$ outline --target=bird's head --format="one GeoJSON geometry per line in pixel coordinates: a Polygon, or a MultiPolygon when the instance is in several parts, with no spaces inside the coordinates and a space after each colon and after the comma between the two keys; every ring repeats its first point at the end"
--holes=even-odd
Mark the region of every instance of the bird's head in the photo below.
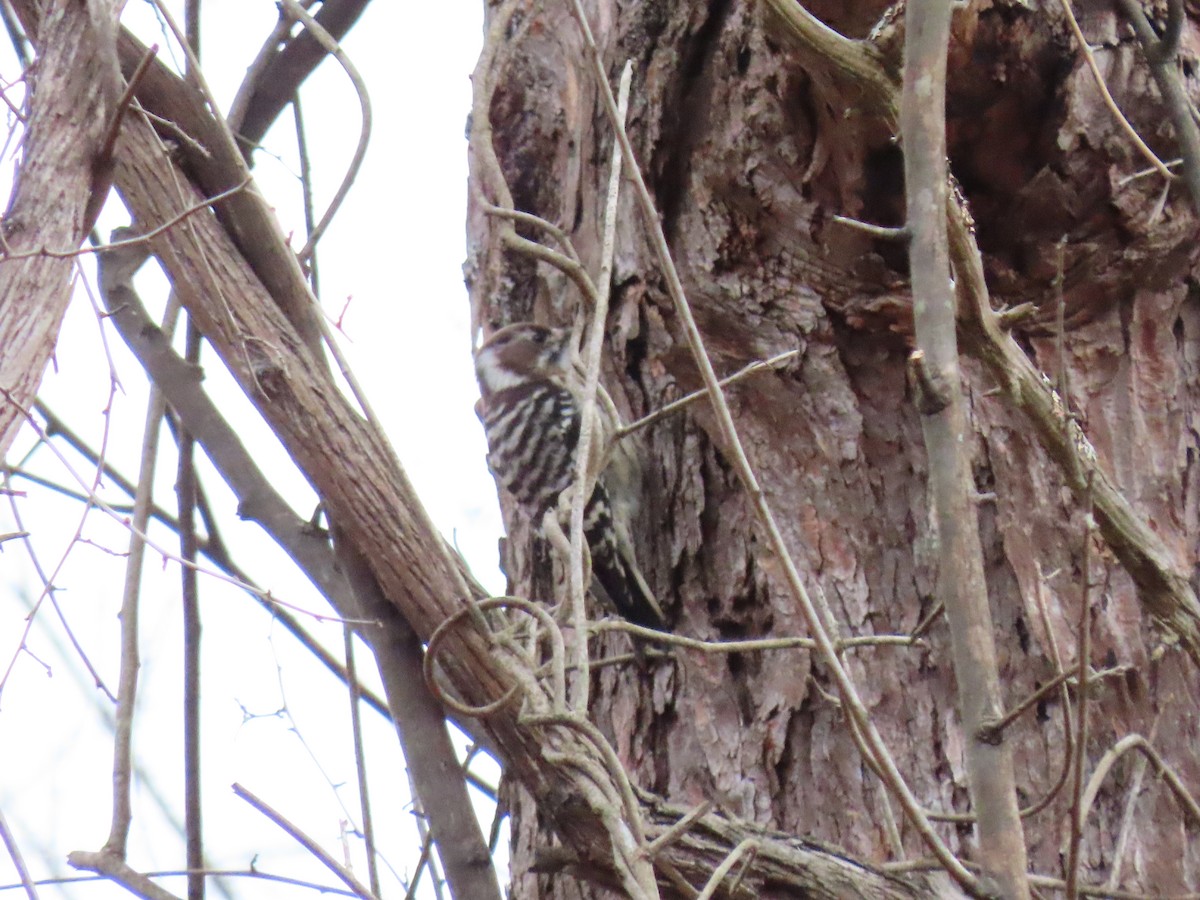
{"type": "Polygon", "coordinates": [[[500,391],[532,378],[554,378],[566,372],[571,363],[569,331],[525,322],[505,326],[489,337],[475,354],[476,373],[482,392],[486,395],[500,391]]]}

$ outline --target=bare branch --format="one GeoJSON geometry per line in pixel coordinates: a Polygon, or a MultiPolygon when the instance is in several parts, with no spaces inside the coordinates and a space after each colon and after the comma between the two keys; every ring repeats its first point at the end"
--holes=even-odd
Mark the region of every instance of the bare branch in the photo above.
{"type": "Polygon", "coordinates": [[[9,827],[1,809],[0,812],[0,838],[3,842],[27,896],[28,900],[39,900],[36,887],[30,876],[15,838],[9,827]]]}
{"type": "Polygon", "coordinates": [[[370,793],[367,774],[360,705],[361,690],[357,674],[353,636],[353,630],[348,626],[343,626],[343,649],[348,677],[347,681],[357,787],[364,842],[367,856],[368,873],[371,891],[377,896],[381,894],[378,870],[378,863],[370,801],[370,793]]]}
{"type": "Polygon", "coordinates": [[[968,447],[963,438],[967,428],[958,358],[955,312],[948,247],[946,207],[948,191],[945,126],[945,81],[951,10],[944,0],[911,0],[907,5],[901,119],[915,329],[918,348],[913,354],[921,386],[917,399],[929,462],[929,486],[935,510],[938,547],[938,593],[949,623],[969,788],[976,819],[982,868],[1009,900],[1028,898],[1026,849],[1019,814],[1011,752],[1004,740],[987,739],[985,726],[999,718],[1001,707],[1000,685],[979,533],[968,447]]]}
{"type": "MultiPolygon", "coordinates": [[[[113,800],[110,834],[100,854],[125,860],[132,813],[131,803],[133,726],[140,664],[139,641],[139,606],[145,543],[142,537],[147,532],[161,428],[166,402],[161,391],[151,388],[143,436],[142,451],[134,503],[121,612],[121,665],[114,733],[113,800]]],[[[167,329],[173,327],[174,312],[179,308],[168,309],[167,329]]],[[[101,290],[106,287],[101,275],[101,290]]]]}
{"type": "MultiPolygon", "coordinates": [[[[644,417],[618,430],[615,440],[619,440],[637,431],[647,427],[708,396],[707,388],[695,391],[667,404],[644,417]]],[[[803,353],[803,348],[786,351],[764,360],[757,360],[748,364],[731,375],[721,379],[718,383],[722,388],[727,387],[748,376],[769,370],[792,360],[803,353]]]]}
{"type": "Polygon", "coordinates": [[[1080,50],[1090,70],[1101,95],[1103,101],[1115,120],[1139,152],[1162,177],[1169,181],[1174,180],[1176,176],[1169,169],[1147,145],[1118,107],[1108,88],[1091,48],[1078,23],[1072,9],[1071,0],[1060,0],[1063,11],[1080,50]]]}
{"type": "MultiPolygon", "coordinates": [[[[234,562],[221,540],[203,491],[200,491],[200,506],[209,538],[198,549],[236,584],[251,586],[247,593],[265,609],[323,665],[344,683],[347,678],[346,670],[303,626],[289,611],[267,599],[267,592],[253,582],[249,575],[234,562]]],[[[74,449],[93,465],[97,465],[105,478],[131,497],[136,493],[136,486],[110,465],[100,461],[98,454],[55,413],[39,401],[35,409],[46,422],[47,436],[60,436],[74,449]]],[[[386,719],[392,719],[387,705],[371,691],[363,690],[362,695],[365,702],[386,719]]],[[[156,504],[152,509],[153,518],[177,533],[179,526],[177,520],[156,504]]],[[[90,499],[87,495],[56,487],[60,491],[86,503],[90,499]]],[[[26,473],[17,471],[11,475],[40,483],[38,479],[26,473]]],[[[304,526],[301,522],[294,532],[300,534],[304,526]]],[[[152,326],[147,315],[143,320],[152,326]]]]}
{"type": "Polygon", "coordinates": [[[172,894],[159,886],[148,877],[129,866],[123,858],[115,853],[107,850],[103,850],[96,852],[74,851],[68,855],[68,863],[74,868],[98,873],[115,882],[144,900],[180,900],[172,894]]]}
{"type": "MultiPolygon", "coordinates": [[[[187,868],[194,872],[188,876],[188,900],[204,900],[205,878],[197,871],[204,867],[201,790],[202,760],[200,736],[201,720],[200,698],[201,630],[197,575],[194,567],[182,566],[180,570],[183,613],[183,694],[185,801],[185,835],[187,868]]],[[[195,564],[198,552],[195,518],[197,502],[197,476],[194,453],[194,440],[186,428],[181,428],[177,434],[178,456],[176,487],[179,513],[180,558],[195,564]]],[[[186,338],[187,363],[194,368],[200,367],[200,335],[189,321],[186,338]]]]}
{"type": "Polygon", "coordinates": [[[376,896],[365,886],[360,883],[350,871],[340,864],[313,840],[281,814],[243,786],[235,783],[232,787],[234,793],[272,821],[297,841],[311,854],[346,884],[356,895],[364,900],[377,900],[376,896]]]}
{"type": "MultiPolygon", "coordinates": [[[[619,142],[614,141],[610,164],[609,180],[604,213],[600,271],[596,280],[595,303],[591,313],[589,339],[583,361],[586,373],[575,462],[576,468],[574,489],[571,494],[570,525],[570,617],[574,634],[574,664],[577,671],[570,699],[573,710],[586,714],[590,681],[587,640],[583,521],[586,504],[594,488],[593,454],[592,449],[596,430],[602,427],[598,419],[597,401],[600,388],[599,373],[606,327],[617,223],[617,211],[621,172],[621,151],[619,142]]],[[[622,73],[619,90],[618,113],[623,122],[627,112],[633,65],[627,61],[622,73]]],[[[606,454],[610,448],[598,447],[600,453],[606,454]]],[[[602,434],[597,440],[597,444],[606,437],[602,434]]]]}
{"type": "Polygon", "coordinates": [[[360,170],[370,139],[372,119],[370,101],[364,80],[332,35],[319,23],[318,19],[310,15],[294,0],[282,0],[282,8],[291,16],[302,23],[324,50],[334,57],[349,77],[359,101],[361,112],[361,123],[359,139],[350,163],[337,190],[317,225],[311,229],[304,247],[296,254],[302,263],[311,257],[317,243],[342,205],[360,170]]]}
{"type": "Polygon", "coordinates": [[[1074,755],[1071,785],[1071,801],[1069,809],[1069,834],[1066,864],[1066,894],[1072,900],[1078,896],[1079,856],[1082,842],[1085,811],[1082,802],[1084,773],[1088,735],[1088,673],[1090,662],[1092,613],[1090,602],[1092,508],[1087,504],[1084,510],[1084,524],[1080,592],[1081,596],[1077,634],[1077,674],[1079,707],[1076,733],[1074,737],[1074,755]]]}
{"type": "MultiPolygon", "coordinates": [[[[305,80],[327,56],[327,49],[306,29],[289,40],[290,22],[281,14],[280,23],[266,41],[247,74],[232,105],[229,120],[239,139],[249,146],[258,144],[305,80]]],[[[370,0],[325,0],[314,18],[336,41],[341,41],[357,21],[370,0]]]]}

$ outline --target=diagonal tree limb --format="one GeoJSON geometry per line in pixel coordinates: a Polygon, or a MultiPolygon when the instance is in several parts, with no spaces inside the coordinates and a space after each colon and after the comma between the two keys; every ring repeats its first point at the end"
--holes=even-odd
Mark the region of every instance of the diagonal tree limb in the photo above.
{"type": "Polygon", "coordinates": [[[442,710],[422,681],[422,646],[393,607],[382,598],[364,562],[350,555],[352,545],[339,543],[340,571],[327,541],[296,515],[270,484],[230,426],[201,388],[199,370],[178,357],[161,331],[153,326],[129,280],[149,253],[146,244],[123,243],[99,255],[101,294],[112,321],[155,383],[238,497],[240,514],[259,523],[297,563],[345,618],[358,618],[360,610],[375,618],[386,617],[389,628],[365,628],[362,634],[378,655],[387,697],[415,785],[427,809],[448,877],[460,897],[499,897],[499,889],[478,821],[473,814],[461,769],[448,763],[456,758],[442,710]]]}
{"type": "Polygon", "coordinates": [[[478,820],[474,814],[447,726],[445,710],[432,694],[423,677],[424,651],[420,640],[393,604],[384,596],[367,563],[350,544],[339,541],[335,527],[335,545],[354,594],[359,615],[380,621],[379,633],[364,635],[377,658],[379,670],[416,794],[425,813],[453,896],[499,900],[501,893],[493,863],[478,820]]]}
{"type": "MultiPolygon", "coordinates": [[[[167,124],[160,125],[164,138],[174,144],[188,177],[210,197],[249,179],[249,171],[228,127],[195,85],[185,82],[156,57],[148,65],[136,91],[137,101],[146,112],[167,124]]],[[[213,209],[239,250],[312,352],[321,345],[317,308],[294,253],[290,249],[270,205],[255,188],[232,195],[213,209]]],[[[146,55],[145,47],[124,28],[118,35],[117,48],[123,71],[129,76],[146,55]]]]}
{"type": "MultiPolygon", "coordinates": [[[[37,25],[40,59],[29,79],[31,88],[21,167],[14,194],[4,214],[0,242],[5,255],[44,247],[76,247],[86,235],[85,213],[94,190],[94,163],[119,92],[115,52],[115,23],[108,3],[61,3],[37,25]]],[[[0,387],[8,391],[14,402],[0,402],[0,458],[6,453],[23,421],[21,410],[30,407],[56,340],[71,292],[73,262],[35,255],[0,264],[0,387]]],[[[27,34],[39,15],[34,0],[13,3],[27,34]]]]}

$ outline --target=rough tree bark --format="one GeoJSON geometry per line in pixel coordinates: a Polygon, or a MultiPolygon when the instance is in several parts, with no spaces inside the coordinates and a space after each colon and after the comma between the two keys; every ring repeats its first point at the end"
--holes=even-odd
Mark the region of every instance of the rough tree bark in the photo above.
{"type": "MultiPolygon", "coordinates": [[[[119,74],[115,54],[116,12],[106,0],[50,4],[39,22],[38,40],[49,49],[28,78],[29,110],[20,175],[3,221],[2,242],[6,261],[0,269],[0,409],[0,456],[8,448],[28,412],[55,343],[71,292],[73,259],[62,255],[76,249],[91,226],[87,214],[95,185],[101,201],[109,189],[103,173],[102,146],[116,104],[119,74]],[[58,251],[58,255],[43,255],[44,250],[58,251]]],[[[36,20],[31,1],[13,4],[28,26],[36,20]]]]}
{"type": "MultiPolygon", "coordinates": [[[[1196,709],[1200,694],[1188,631],[1200,524],[1194,408],[1200,383],[1196,224],[1185,190],[1154,177],[1127,178],[1147,167],[1103,103],[1058,5],[990,0],[955,11],[949,57],[948,154],[972,214],[994,307],[1034,306],[1010,333],[1030,360],[1068,393],[1101,467],[1163,550],[1160,568],[1175,578],[1181,626],[1163,612],[1161,591],[1130,560],[1097,542],[1082,586],[1087,525],[1077,480],[1047,448],[1041,430],[1003,390],[972,332],[962,358],[981,540],[1006,710],[1075,664],[1081,596],[1091,603],[1091,668],[1109,672],[1090,687],[1084,783],[1105,751],[1126,735],[1146,735],[1190,791],[1200,789],[1196,709]],[[1056,337],[1062,267],[1063,350],[1056,337]]],[[[933,614],[936,549],[921,428],[904,366],[911,347],[912,309],[905,246],[834,220],[835,214],[892,227],[904,224],[902,161],[890,118],[866,85],[800,40],[761,3],[621,4],[598,0],[586,6],[613,82],[626,58],[637,67],[629,128],[705,340],[720,372],[799,346],[799,363],[740,381],[728,394],[749,455],[812,591],[824,598],[842,636],[909,634],[933,614]]],[[[712,799],[734,817],[835,845],[864,862],[911,861],[928,853],[857,749],[823,664],[805,649],[717,655],[674,650],[674,663],[598,670],[591,711],[638,784],[686,808],[712,799]]],[[[708,408],[700,403],[653,426],[640,438],[650,458],[640,542],[642,560],[677,633],[712,640],[807,634],[807,627],[756,527],[708,408]]],[[[486,129],[516,206],[564,228],[590,271],[598,268],[601,205],[612,138],[567,3],[522,4],[509,27],[491,31],[474,87],[490,93],[486,129]]],[[[934,617],[918,646],[858,648],[843,654],[879,729],[924,807],[944,814],[971,812],[947,626],[934,617]]],[[[1129,759],[1108,770],[1085,822],[1081,880],[1163,895],[1200,891],[1198,828],[1158,779],[1139,780],[1129,759]]],[[[700,384],[632,197],[623,196],[604,380],[629,418],[645,414],[700,384]]],[[[506,247],[479,197],[498,203],[474,145],[469,278],[476,318],[486,329],[522,319],[568,324],[580,313],[580,297],[563,274],[506,247]]],[[[1022,809],[1054,795],[1023,823],[1032,872],[1062,879],[1071,795],[1062,785],[1079,706],[1067,720],[1061,694],[1050,691],[1007,728],[1022,809]]],[[[1076,9],[1109,87],[1142,136],[1165,159],[1177,155],[1173,133],[1132,32],[1109,3],[1079,2],[1076,9]]],[[[514,787],[513,897],[599,896],[561,869],[545,809],[514,787]]],[[[521,522],[514,522],[505,560],[516,594],[546,597],[553,588],[521,522]]],[[[886,3],[813,0],[802,5],[844,36],[866,40],[886,3]]],[[[898,73],[902,15],[856,47],[890,77],[898,73]]],[[[964,859],[978,859],[969,819],[940,824],[940,833],[964,859]]],[[[1181,52],[1191,94],[1200,30],[1187,22],[1181,52]]],[[[619,653],[625,640],[604,639],[602,648],[619,653]]]]}

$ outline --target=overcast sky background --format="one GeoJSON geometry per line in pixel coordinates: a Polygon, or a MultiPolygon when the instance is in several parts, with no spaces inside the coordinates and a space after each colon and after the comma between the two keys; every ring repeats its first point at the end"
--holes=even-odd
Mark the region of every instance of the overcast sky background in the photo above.
{"type": "MultiPolygon", "coordinates": [[[[373,3],[343,45],[370,88],[375,128],[365,165],[353,191],[319,248],[322,297],[327,312],[336,319],[348,300],[342,345],[432,518],[489,587],[503,587],[495,566],[500,521],[481,430],[472,408],[477,392],[470,365],[469,313],[462,278],[466,192],[466,127],[472,71],[482,40],[480,0],[445,0],[435,4],[373,3]]],[[[247,595],[211,577],[201,578],[205,826],[207,855],[212,868],[256,868],[331,885],[336,881],[289,838],[233,794],[228,786],[238,781],[283,812],[366,880],[362,841],[350,833],[360,821],[345,690],[247,595]]],[[[93,684],[52,609],[44,601],[26,643],[36,656],[18,652],[27,611],[42,589],[26,549],[11,541],[0,551],[0,674],[16,658],[0,697],[0,806],[35,878],[70,875],[66,853],[101,848],[109,829],[112,705],[93,684]]],[[[182,869],[182,767],[179,566],[151,551],[143,583],[141,684],[135,733],[138,778],[129,862],[141,871],[182,869]]],[[[115,693],[118,669],[118,611],[129,533],[102,513],[63,496],[20,481],[17,506],[42,566],[53,575],[63,615],[104,683],[115,693]],[[82,521],[83,543],[71,541],[82,521]]],[[[111,328],[99,320],[83,285],[77,291],[40,396],[129,478],[135,480],[147,399],[143,375],[111,328]]],[[[373,809],[381,852],[398,876],[383,870],[383,896],[402,897],[401,880],[412,872],[419,847],[394,732],[380,716],[364,709],[373,809]]],[[[328,60],[303,89],[319,214],[339,183],[355,147],[361,118],[354,91],[338,64],[328,60]]],[[[248,66],[277,19],[272,0],[205,0],[201,41],[203,72],[226,110],[248,66]]],[[[201,474],[236,560],[276,597],[318,614],[328,611],[313,589],[256,527],[237,521],[232,497],[208,468],[201,474]]],[[[241,435],[302,517],[310,517],[316,498],[207,348],[205,385],[239,425],[241,435]]],[[[288,233],[303,234],[293,123],[285,112],[260,153],[254,171],[288,233]]],[[[69,450],[64,463],[42,447],[27,461],[28,470],[77,489],[76,474],[90,485],[95,470],[69,450]]],[[[145,0],[129,0],[122,20],[168,60],[181,60],[145,0]]],[[[209,897],[311,897],[312,889],[228,878],[209,885],[209,897]]],[[[128,897],[116,886],[86,882],[40,888],[42,898],[128,897]]],[[[155,500],[173,510],[174,446],[165,430],[155,500]]],[[[137,281],[143,298],[157,315],[166,297],[165,280],[149,264],[137,281]]],[[[305,617],[308,628],[340,656],[342,626],[305,617]]],[[[129,219],[114,200],[100,221],[101,234],[129,219]]],[[[7,460],[16,466],[36,442],[28,428],[7,460]]],[[[0,887],[19,881],[8,854],[0,853],[0,887]]],[[[18,530],[7,500],[0,497],[0,533],[18,530]]],[[[21,73],[11,53],[1,55],[0,70],[7,84],[21,73]]],[[[369,685],[377,684],[370,655],[360,647],[358,667],[369,685]]],[[[0,180],[7,188],[15,157],[8,147],[0,180]]],[[[151,536],[174,552],[174,536],[158,527],[151,536]]],[[[99,495],[121,503],[120,491],[105,485],[99,495]]],[[[177,877],[161,883],[179,895],[186,888],[177,877]]],[[[89,281],[94,268],[87,258],[80,264],[89,281]]],[[[478,768],[494,782],[494,766],[478,768]]]]}

